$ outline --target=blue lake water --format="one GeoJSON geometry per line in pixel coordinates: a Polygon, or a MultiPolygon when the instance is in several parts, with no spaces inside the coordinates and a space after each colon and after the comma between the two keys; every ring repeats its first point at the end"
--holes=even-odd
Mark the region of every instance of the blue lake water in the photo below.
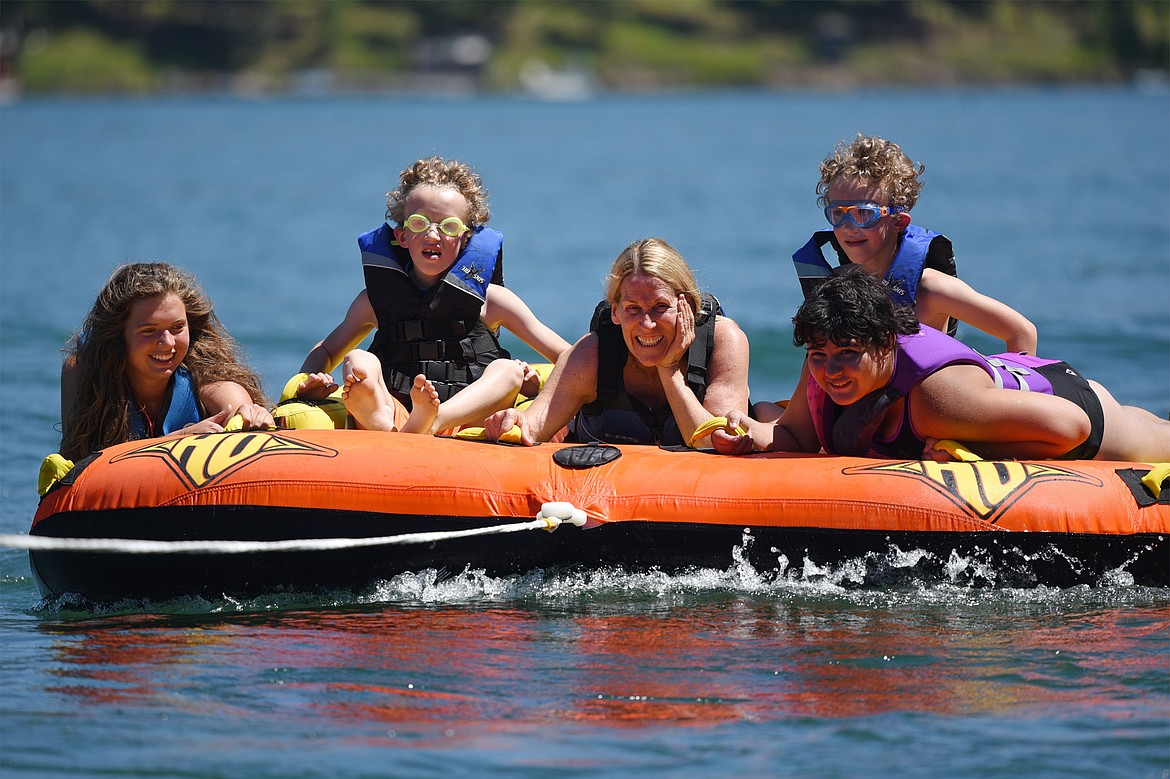
{"type": "MultiPolygon", "coordinates": [[[[800,296],[788,256],[824,223],[814,199],[818,163],[836,142],[860,131],[892,137],[928,169],[914,219],[954,240],[961,274],[971,285],[1020,309],[1039,326],[1041,355],[1064,358],[1109,387],[1118,399],[1167,416],[1170,403],[1170,96],[1132,91],[1024,90],[800,94],[733,93],[607,98],[563,105],[512,99],[369,98],[302,100],[25,101],[0,107],[0,533],[25,532],[36,507],[36,468],[58,444],[60,349],[114,266],[127,260],[168,259],[196,272],[275,394],[314,342],[334,326],[363,282],[354,237],[378,224],[400,168],[430,153],[466,159],[481,172],[492,196],[493,226],[505,233],[506,280],[546,322],[571,341],[583,332],[612,258],[632,239],[656,234],[676,244],[751,337],[753,398],[786,397],[800,367],[788,324],[800,296]]],[[[437,583],[428,572],[398,577],[369,592],[125,604],[94,610],[39,599],[23,552],[0,548],[0,772],[5,776],[626,776],[631,770],[663,776],[1170,777],[1170,589],[1131,586],[1122,575],[1093,588],[1008,590],[953,583],[858,591],[839,570],[802,582],[768,582],[744,567],[673,577],[622,573],[495,579],[472,573],[437,583]]],[[[963,338],[985,352],[996,344],[969,329],[963,338]]]]}

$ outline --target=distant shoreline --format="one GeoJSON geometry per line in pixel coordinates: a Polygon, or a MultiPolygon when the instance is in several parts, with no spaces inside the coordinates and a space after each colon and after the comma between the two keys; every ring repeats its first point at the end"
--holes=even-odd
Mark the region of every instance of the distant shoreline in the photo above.
{"type": "Polygon", "coordinates": [[[503,0],[437,3],[426,0],[357,3],[304,0],[272,3],[207,0],[72,0],[4,0],[0,5],[0,95],[9,102],[25,95],[236,95],[260,97],[369,94],[520,95],[555,101],[585,100],[600,94],[651,94],[718,89],[852,92],[877,88],[977,88],[1010,86],[1127,85],[1155,93],[1170,90],[1170,3],[1165,0],[1111,0],[1105,3],[1073,0],[915,0],[897,3],[860,3],[850,0],[732,2],[728,0],[503,0]]]}
{"type": "Polygon", "coordinates": [[[1170,71],[1152,71],[1128,80],[1090,80],[1048,81],[901,83],[897,84],[823,83],[807,82],[749,86],[675,85],[657,88],[617,89],[594,87],[583,90],[482,89],[470,85],[448,84],[441,87],[397,84],[338,87],[316,85],[312,87],[260,88],[246,79],[238,84],[229,78],[213,86],[166,87],[143,92],[122,90],[84,91],[59,90],[48,92],[25,93],[17,80],[0,80],[0,106],[28,100],[89,100],[118,99],[135,100],[200,98],[254,100],[308,99],[334,99],[376,97],[461,101],[479,98],[510,98],[558,103],[575,103],[608,98],[648,98],[725,93],[798,94],[835,94],[848,95],[866,92],[936,91],[941,92],[992,92],[1083,89],[1133,91],[1154,96],[1170,96],[1170,71]]]}

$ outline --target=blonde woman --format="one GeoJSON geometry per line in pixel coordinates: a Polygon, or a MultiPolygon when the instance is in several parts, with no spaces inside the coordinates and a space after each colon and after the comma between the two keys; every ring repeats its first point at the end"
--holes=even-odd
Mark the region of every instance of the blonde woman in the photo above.
{"type": "Polygon", "coordinates": [[[561,357],[544,389],[526,410],[506,409],[496,413],[485,423],[489,438],[497,439],[518,425],[522,442],[527,445],[550,440],[571,421],[570,441],[674,445],[691,443],[696,431],[709,420],[732,409],[747,413],[749,340],[735,322],[720,315],[717,300],[700,294],[691,269],[676,249],[659,238],[646,238],[629,245],[615,260],[608,278],[606,300],[598,307],[594,327],[561,357]]]}

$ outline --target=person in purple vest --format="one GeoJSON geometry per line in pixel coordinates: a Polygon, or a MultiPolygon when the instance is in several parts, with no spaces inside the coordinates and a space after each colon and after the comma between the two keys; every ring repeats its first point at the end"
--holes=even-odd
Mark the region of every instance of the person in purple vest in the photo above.
{"type": "MultiPolygon", "coordinates": [[[[820,165],[820,178],[816,190],[826,218],[833,229],[816,232],[792,257],[804,295],[836,270],[824,256],[824,245],[832,246],[839,267],[855,265],[884,281],[889,295],[897,304],[913,306],[920,322],[955,336],[958,320],[1004,341],[1006,352],[1036,354],[1037,332],[1033,323],[1009,306],[977,291],[958,278],[952,242],[945,236],[913,223],[910,214],[924,185],[919,178],[926,166],[914,163],[895,142],[878,137],[859,135],[850,143],[841,142],[820,165]]],[[[756,403],[755,412],[759,419],[775,420],[781,412],[778,404],[756,403]]]]}
{"type": "Polygon", "coordinates": [[[517,295],[503,286],[503,235],[485,226],[490,218],[487,193],[480,178],[466,163],[434,157],[418,160],[400,173],[398,188],[387,194],[386,218],[396,225],[384,224],[358,237],[365,282],[339,326],[312,348],[302,364],[296,396],[321,401],[339,388],[330,372],[341,363],[346,410],[360,428],[430,434],[481,422],[491,413],[512,405],[519,393],[532,397],[539,390],[539,376],[526,362],[512,359],[496,337],[500,326],[509,330],[551,363],[570,345],[540,321],[517,295]],[[375,329],[374,339],[366,350],[356,348],[375,329]]]}
{"type": "Polygon", "coordinates": [[[1170,422],[1140,408],[1120,405],[1102,385],[1086,379],[1066,363],[1013,353],[984,357],[949,336],[919,322],[911,306],[895,306],[881,280],[861,269],[847,268],[834,274],[811,291],[793,319],[795,345],[806,347],[806,373],[780,419],[767,423],[748,419],[739,412],[728,412],[728,429],[744,426],[744,436],[717,430],[711,440],[719,453],[766,451],[820,452],[905,459],[952,459],[951,449],[938,446],[941,440],[957,441],[985,459],[1092,459],[1155,462],[1170,461],[1170,422]]]}

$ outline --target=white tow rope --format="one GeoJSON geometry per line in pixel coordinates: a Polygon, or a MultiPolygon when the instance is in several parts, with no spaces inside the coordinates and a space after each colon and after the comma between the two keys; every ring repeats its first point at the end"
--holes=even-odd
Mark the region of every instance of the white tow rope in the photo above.
{"type": "Polygon", "coordinates": [[[186,541],[164,541],[139,539],[89,538],[69,538],[13,534],[0,534],[0,547],[31,550],[142,554],[236,554],[243,553],[325,551],[386,545],[428,543],[463,538],[543,529],[550,532],[566,522],[581,528],[586,522],[586,513],[567,502],[544,503],[533,521],[455,531],[418,533],[366,538],[293,539],[269,541],[194,540],[186,541]]]}

